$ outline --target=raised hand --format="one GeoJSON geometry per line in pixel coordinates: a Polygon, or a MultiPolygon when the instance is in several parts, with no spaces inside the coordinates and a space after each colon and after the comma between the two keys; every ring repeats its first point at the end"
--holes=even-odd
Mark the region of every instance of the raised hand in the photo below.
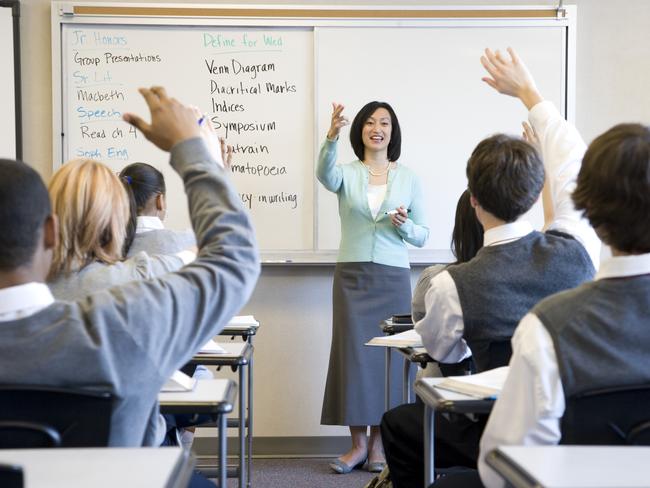
{"type": "Polygon", "coordinates": [[[484,54],[481,58],[481,63],[489,74],[489,77],[483,77],[482,80],[500,93],[519,98],[529,110],[543,99],[538,91],[533,78],[525,65],[519,58],[516,53],[512,48],[507,48],[509,60],[499,51],[493,52],[489,49],[486,49],[484,54]]]}
{"type": "Polygon", "coordinates": [[[331,140],[336,139],[339,135],[340,129],[350,123],[347,117],[342,114],[344,106],[335,102],[332,103],[333,111],[331,119],[331,124],[327,134],[327,138],[331,140]]]}
{"type": "Polygon", "coordinates": [[[233,147],[231,145],[227,145],[225,138],[219,137],[220,146],[222,159],[224,166],[226,170],[230,171],[231,167],[233,151],[233,147]]]}
{"type": "Polygon", "coordinates": [[[523,139],[530,144],[539,152],[541,151],[540,142],[535,131],[529,123],[523,120],[522,125],[523,126],[522,137],[523,139]]]}
{"type": "Polygon", "coordinates": [[[146,138],[162,150],[169,151],[177,143],[200,135],[200,129],[192,109],[173,98],[168,97],[164,88],[159,86],[154,86],[149,89],[140,87],[139,92],[143,95],[150,111],[151,119],[150,125],[137,115],[129,113],[123,115],[124,120],[141,131],[146,138]]]}

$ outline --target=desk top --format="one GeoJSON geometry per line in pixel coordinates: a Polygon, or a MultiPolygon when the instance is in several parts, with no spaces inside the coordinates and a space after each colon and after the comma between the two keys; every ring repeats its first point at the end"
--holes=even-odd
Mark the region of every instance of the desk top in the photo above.
{"type": "Polygon", "coordinates": [[[113,488],[117,486],[121,488],[139,488],[145,486],[154,488],[179,487],[187,484],[192,466],[186,453],[180,448],[123,448],[41,449],[0,450],[0,463],[22,466],[25,480],[25,488],[113,488]]]}
{"type": "Polygon", "coordinates": [[[251,315],[246,316],[234,316],[231,320],[220,333],[220,335],[255,335],[260,323],[251,315]]]}
{"type": "Polygon", "coordinates": [[[414,389],[417,395],[421,398],[425,405],[436,410],[460,413],[489,413],[494,405],[494,400],[490,399],[478,399],[472,396],[436,388],[435,385],[445,379],[444,377],[437,377],[433,378],[421,378],[416,381],[414,385],[414,389]]]}
{"type": "Polygon", "coordinates": [[[558,488],[603,488],[607,487],[630,488],[648,487],[650,482],[650,447],[630,446],[503,446],[490,453],[486,459],[487,463],[518,488],[529,487],[558,488]]]}
{"type": "Polygon", "coordinates": [[[223,353],[198,353],[190,360],[190,364],[216,365],[228,365],[237,366],[249,364],[250,356],[253,351],[253,347],[249,342],[217,341],[215,342],[227,352],[223,353]]]}
{"type": "Polygon", "coordinates": [[[232,380],[224,379],[199,379],[193,391],[183,392],[159,392],[158,399],[162,413],[182,413],[186,412],[205,413],[228,413],[232,411],[236,389],[232,380]]]}
{"type": "Polygon", "coordinates": [[[391,335],[397,333],[406,331],[414,328],[414,323],[394,323],[391,318],[384,320],[379,324],[380,328],[384,334],[391,335]]]}

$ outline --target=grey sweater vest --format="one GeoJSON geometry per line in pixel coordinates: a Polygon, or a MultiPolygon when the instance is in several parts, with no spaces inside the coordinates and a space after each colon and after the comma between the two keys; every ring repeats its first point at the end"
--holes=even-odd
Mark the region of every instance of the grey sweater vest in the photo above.
{"type": "Polygon", "coordinates": [[[543,233],[535,231],[517,240],[500,245],[483,247],[472,261],[448,267],[448,271],[455,283],[458,293],[464,321],[464,338],[471,349],[476,364],[477,372],[496,365],[491,360],[489,352],[491,343],[509,341],[520,319],[540,300],[559,291],[574,287],[593,278],[595,270],[589,256],[583,246],[569,235],[553,231],[543,233]]]}
{"type": "Polygon", "coordinates": [[[548,298],[536,306],[533,311],[548,331],[553,341],[558,363],[561,380],[566,398],[591,390],[621,386],[650,383],[650,275],[626,278],[599,280],[548,298]]]}

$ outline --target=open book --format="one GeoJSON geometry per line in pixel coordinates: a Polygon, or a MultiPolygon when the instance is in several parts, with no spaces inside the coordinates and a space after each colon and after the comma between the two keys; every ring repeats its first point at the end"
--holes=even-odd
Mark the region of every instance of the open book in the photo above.
{"type": "Polygon", "coordinates": [[[509,366],[505,366],[472,375],[447,377],[435,385],[434,387],[479,398],[496,398],[501,391],[509,370],[509,366]]]}
{"type": "Polygon", "coordinates": [[[378,336],[371,339],[366,345],[372,346],[395,347],[399,348],[410,347],[423,347],[421,336],[413,329],[393,335],[383,336],[378,336]]]}
{"type": "Polygon", "coordinates": [[[196,385],[197,380],[187,375],[181,371],[177,370],[167,381],[163,386],[161,391],[166,392],[175,392],[192,391],[196,385]]]}

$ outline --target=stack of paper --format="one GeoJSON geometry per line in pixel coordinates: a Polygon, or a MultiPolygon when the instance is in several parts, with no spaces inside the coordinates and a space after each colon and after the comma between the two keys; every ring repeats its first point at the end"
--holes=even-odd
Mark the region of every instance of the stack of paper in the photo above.
{"type": "Polygon", "coordinates": [[[385,336],[380,336],[372,338],[366,345],[373,346],[394,347],[398,348],[411,347],[423,347],[421,336],[413,329],[393,335],[385,336]]]}
{"type": "Polygon", "coordinates": [[[199,354],[220,354],[228,352],[214,341],[214,340],[210,340],[200,349],[199,354]]]}
{"type": "Polygon", "coordinates": [[[472,375],[448,377],[435,385],[436,388],[463,394],[479,398],[496,398],[501,391],[509,370],[509,366],[505,366],[472,375]]]}
{"type": "Polygon", "coordinates": [[[192,391],[196,385],[197,381],[196,379],[189,376],[182,372],[177,370],[174,373],[171,378],[169,378],[163,387],[161,391],[166,392],[173,392],[192,391]]]}

